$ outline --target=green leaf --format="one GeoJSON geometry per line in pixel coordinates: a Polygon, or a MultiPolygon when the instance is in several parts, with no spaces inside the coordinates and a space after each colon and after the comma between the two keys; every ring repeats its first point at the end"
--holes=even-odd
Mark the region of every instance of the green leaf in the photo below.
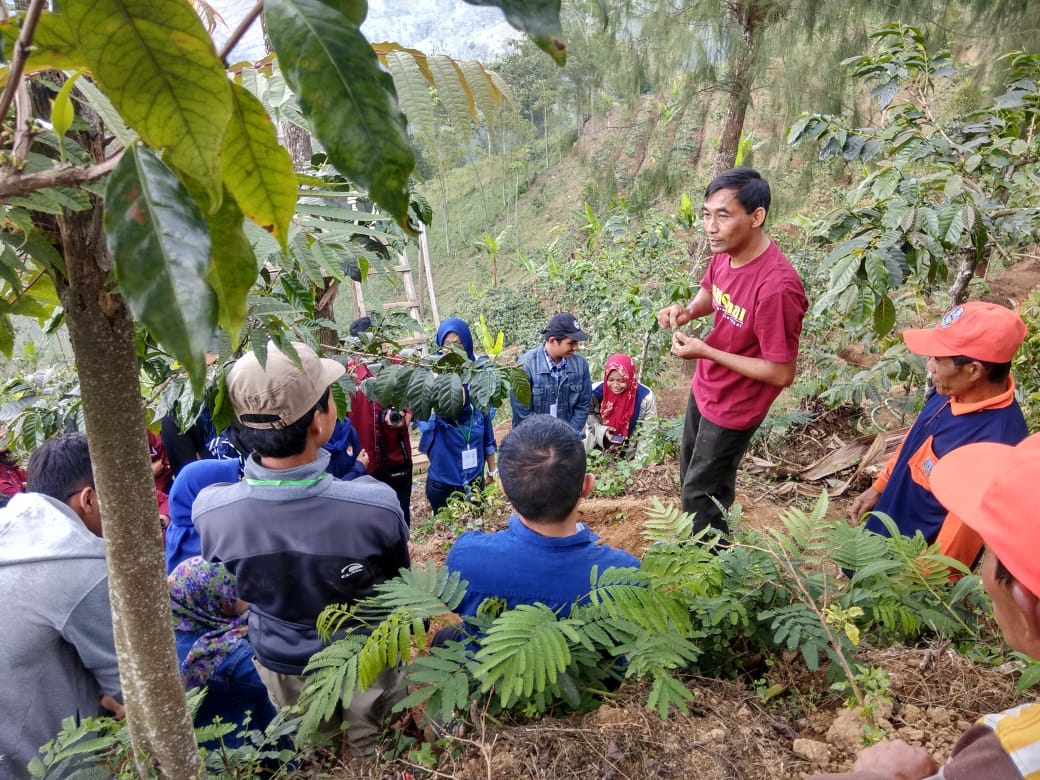
{"type": "MultiPolygon", "coordinates": [[[[39,18],[26,64],[26,73],[33,73],[50,69],[61,70],[79,70],[86,64],[82,53],[77,47],[75,37],[69,29],[64,16],[44,11],[39,18]]],[[[8,53],[7,44],[13,44],[19,34],[22,17],[3,23],[3,32],[5,40],[5,52],[9,61],[13,53],[13,49],[8,53]]]]}
{"type": "Polygon", "coordinates": [[[390,51],[386,56],[387,66],[394,80],[401,106],[412,128],[421,136],[432,139],[435,135],[435,120],[429,85],[414,58],[408,54],[400,51],[390,51]]]}
{"type": "Polygon", "coordinates": [[[205,356],[217,322],[217,298],[206,278],[211,242],[206,223],[195,202],[173,172],[151,151],[133,146],[125,152],[109,182],[105,199],[104,222],[106,236],[114,258],[116,277],[133,314],[170,353],[183,364],[191,378],[194,391],[200,394],[205,380],[205,356]]]}
{"type": "Polygon", "coordinates": [[[269,0],[265,5],[265,19],[285,79],[296,94],[331,162],[339,171],[367,189],[372,198],[408,230],[408,179],[414,167],[414,155],[406,134],[406,120],[398,107],[392,77],[382,69],[373,50],[354,24],[317,0],[269,0]]]}
{"type": "Polygon", "coordinates": [[[5,314],[0,317],[0,352],[9,359],[11,358],[14,346],[14,331],[8,315],[5,314]]]}
{"type": "Polygon", "coordinates": [[[468,88],[465,84],[463,74],[452,58],[445,55],[429,56],[427,62],[434,75],[437,93],[447,111],[450,122],[464,142],[468,140],[472,131],[472,123],[477,121],[475,106],[468,88]]]}
{"type": "Polygon", "coordinates": [[[71,92],[78,78],[82,75],[82,71],[77,71],[72,76],[68,77],[56,96],[51,103],[51,121],[57,135],[60,139],[68,132],[75,115],[71,100],[71,92]]]}
{"type": "Polygon", "coordinates": [[[495,6],[501,8],[508,22],[517,29],[525,33],[561,67],[566,63],[566,45],[563,39],[560,21],[561,0],[465,0],[469,4],[481,6],[495,6]]]}
{"type": "Polygon", "coordinates": [[[222,171],[224,183],[235,198],[244,215],[275,236],[284,250],[286,250],[289,226],[295,207],[298,188],[291,157],[286,149],[279,144],[275,126],[258,99],[242,86],[232,84],[233,110],[224,143],[222,158],[222,171]]]}
{"type": "Polygon", "coordinates": [[[482,64],[474,60],[466,60],[458,63],[463,73],[473,100],[483,115],[485,121],[489,127],[493,124],[495,116],[496,100],[494,92],[498,89],[482,64]]]}
{"type": "Polygon", "coordinates": [[[358,26],[362,24],[367,16],[368,7],[367,0],[321,0],[327,5],[332,8],[337,10],[353,23],[358,26]]]}
{"type": "Polygon", "coordinates": [[[228,332],[233,348],[239,345],[239,337],[246,320],[248,293],[257,277],[258,265],[253,249],[243,230],[243,215],[234,198],[226,193],[219,211],[207,219],[212,248],[212,254],[206,277],[217,296],[219,324],[228,332]]]}
{"type": "Polygon", "coordinates": [[[895,306],[887,294],[880,296],[874,308],[874,329],[879,338],[887,335],[895,325],[896,317],[895,306]]]}
{"type": "Polygon", "coordinates": [[[433,397],[432,402],[434,410],[439,416],[451,420],[457,419],[462,410],[464,397],[462,382],[458,374],[450,373],[440,375],[436,377],[432,387],[433,397]]]}
{"type": "Polygon", "coordinates": [[[62,4],[62,13],[94,77],[128,124],[151,146],[164,150],[164,164],[198,181],[208,195],[214,212],[222,195],[220,160],[222,141],[231,113],[231,92],[229,80],[197,13],[185,0],[69,0],[62,4]]]}

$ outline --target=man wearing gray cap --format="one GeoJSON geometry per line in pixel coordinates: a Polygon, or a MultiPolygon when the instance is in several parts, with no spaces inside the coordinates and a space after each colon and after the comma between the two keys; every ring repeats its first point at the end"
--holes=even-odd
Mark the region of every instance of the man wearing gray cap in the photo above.
{"type": "Polygon", "coordinates": [[[530,350],[521,356],[519,363],[526,371],[531,387],[531,401],[529,406],[523,404],[511,393],[512,426],[515,427],[532,414],[547,414],[567,422],[582,437],[592,398],[592,384],[588,363],[577,351],[581,343],[590,337],[580,327],[574,315],[568,312],[561,312],[554,315],[543,332],[546,337],[544,343],[530,350]]]}
{"type": "MultiPolygon", "coordinates": [[[[254,352],[244,355],[230,370],[227,380],[228,394],[241,427],[241,438],[250,450],[242,482],[203,489],[193,507],[193,521],[200,534],[203,558],[224,563],[236,576],[239,596],[249,604],[249,633],[258,671],[276,707],[296,704],[304,683],[303,671],[311,655],[323,646],[315,628],[318,615],[329,603],[351,604],[374,593],[374,587],[409,566],[408,533],[397,497],[391,488],[366,475],[350,482],[339,481],[325,471],[330,454],[321,447],[328,441],[338,417],[330,386],[346,373],[343,364],[318,357],[309,346],[293,342],[298,362],[269,342],[263,366],[254,352]]],[[[387,670],[367,691],[355,691],[350,707],[337,715],[324,731],[346,730],[352,752],[360,755],[372,749],[392,706],[399,696],[396,670],[387,670]]]]}

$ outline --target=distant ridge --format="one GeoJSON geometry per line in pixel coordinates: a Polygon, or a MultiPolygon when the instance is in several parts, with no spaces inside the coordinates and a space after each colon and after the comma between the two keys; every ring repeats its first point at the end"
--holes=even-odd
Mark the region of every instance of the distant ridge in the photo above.
{"type": "MultiPolygon", "coordinates": [[[[371,42],[394,41],[430,54],[446,54],[457,59],[475,59],[487,63],[501,55],[520,34],[507,23],[499,9],[469,5],[460,0],[369,0],[369,12],[361,30],[371,42]]],[[[210,0],[210,4],[220,13],[225,22],[213,34],[219,48],[243,18],[255,5],[255,0],[210,0]]],[[[264,45],[260,26],[256,23],[233,51],[229,61],[256,60],[264,55],[264,45]]]]}

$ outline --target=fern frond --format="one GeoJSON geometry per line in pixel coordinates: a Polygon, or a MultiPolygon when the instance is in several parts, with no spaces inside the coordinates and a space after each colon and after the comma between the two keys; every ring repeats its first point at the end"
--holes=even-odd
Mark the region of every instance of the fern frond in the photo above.
{"type": "Polygon", "coordinates": [[[714,565],[716,557],[709,547],[700,545],[682,545],[661,543],[651,545],[644,554],[640,569],[653,580],[655,589],[667,590],[678,587],[688,588],[692,580],[699,580],[703,578],[705,569],[709,569],[714,565]]]}
{"type": "Polygon", "coordinates": [[[497,685],[501,704],[505,708],[521,697],[529,697],[536,689],[543,690],[547,681],[555,682],[558,676],[572,661],[568,641],[578,643],[579,637],[574,627],[565,620],[561,621],[549,607],[541,604],[521,605],[504,613],[493,622],[486,635],[480,639],[480,646],[475,659],[477,666],[475,674],[481,683],[481,691],[486,692],[497,685]]]}
{"type": "Polygon", "coordinates": [[[809,515],[794,506],[780,513],[780,517],[787,531],[787,535],[775,534],[776,540],[786,545],[786,538],[791,541],[797,554],[817,560],[827,557],[829,553],[829,525],[825,520],[828,503],[828,494],[824,489],[809,515]]]}
{"type": "Polygon", "coordinates": [[[377,626],[397,610],[407,610],[412,618],[422,620],[449,614],[458,606],[465,594],[467,583],[460,578],[459,574],[430,561],[403,571],[396,577],[375,586],[375,594],[353,605],[338,604],[327,607],[320,615],[317,624],[319,635],[326,641],[336,634],[363,626],[377,626]]]}
{"type": "Polygon", "coordinates": [[[666,720],[672,706],[680,710],[684,715],[690,713],[686,704],[694,698],[692,693],[681,682],[662,669],[654,677],[647,703],[649,709],[657,711],[662,720],[666,720]]]}
{"type": "Polygon", "coordinates": [[[426,714],[442,722],[450,721],[456,712],[466,711],[476,686],[472,673],[473,661],[464,642],[448,642],[443,646],[430,647],[430,654],[417,657],[407,669],[407,676],[412,692],[395,706],[395,711],[401,711],[422,704],[426,714]]]}
{"type": "Polygon", "coordinates": [[[651,579],[637,569],[619,570],[609,569],[600,576],[588,597],[589,603],[603,610],[612,617],[626,620],[647,630],[661,632],[674,631],[682,635],[688,634],[691,629],[688,609],[684,601],[673,592],[661,592],[653,588],[651,579]]]}
{"type": "Polygon", "coordinates": [[[339,704],[348,707],[358,684],[358,672],[359,658],[365,642],[365,637],[349,635],[316,652],[310,659],[304,671],[307,678],[300,696],[299,705],[305,709],[299,730],[298,744],[305,743],[315,735],[321,722],[330,719],[339,704]]]}
{"type": "Polygon", "coordinates": [[[650,543],[674,543],[687,541],[692,537],[694,515],[684,512],[675,505],[663,505],[658,498],[654,497],[652,506],[646,513],[647,519],[644,525],[642,534],[650,543]]]}

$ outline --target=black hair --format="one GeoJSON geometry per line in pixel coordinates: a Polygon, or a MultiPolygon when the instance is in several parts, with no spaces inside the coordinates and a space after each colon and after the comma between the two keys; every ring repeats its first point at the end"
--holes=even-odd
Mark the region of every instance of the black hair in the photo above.
{"type": "Polygon", "coordinates": [[[1016,581],[1014,577],[998,557],[997,557],[994,578],[996,582],[1006,587],[1009,587],[1016,581]]]}
{"type": "Polygon", "coordinates": [[[351,337],[357,338],[362,333],[370,330],[372,323],[371,317],[363,316],[352,321],[349,326],[349,332],[351,337]]]}
{"type": "Polygon", "coordinates": [[[771,191],[768,182],[762,178],[758,171],[746,166],[733,168],[718,175],[709,184],[705,193],[705,200],[709,199],[714,193],[720,190],[735,190],[737,200],[749,215],[761,206],[768,214],[771,201],[771,191]]]}
{"type": "Polygon", "coordinates": [[[11,468],[18,468],[19,465],[16,459],[9,449],[0,450],[0,466],[11,468]]]}
{"type": "Polygon", "coordinates": [[[65,502],[82,488],[94,485],[94,481],[87,438],[84,434],[76,432],[59,435],[44,442],[32,453],[27,465],[26,488],[28,492],[40,493],[65,502]]]}
{"type": "Polygon", "coordinates": [[[963,367],[973,362],[979,362],[987,371],[987,380],[994,383],[1006,381],[1011,371],[1012,363],[1010,362],[998,363],[980,360],[962,355],[958,355],[951,358],[954,364],[958,367],[963,367]]]}
{"type": "Polygon", "coordinates": [[[526,419],[506,436],[498,452],[498,464],[502,488],[515,509],[522,517],[533,522],[560,522],[570,515],[579,500],[586,471],[586,456],[584,444],[570,425],[555,417],[536,413],[526,419]]]}
{"type": "Polygon", "coordinates": [[[282,429],[257,429],[242,425],[237,428],[238,437],[248,452],[256,453],[262,457],[283,458],[298,455],[304,451],[307,441],[307,431],[317,411],[326,412],[329,407],[331,385],[325,391],[316,404],[298,420],[282,429]]]}

